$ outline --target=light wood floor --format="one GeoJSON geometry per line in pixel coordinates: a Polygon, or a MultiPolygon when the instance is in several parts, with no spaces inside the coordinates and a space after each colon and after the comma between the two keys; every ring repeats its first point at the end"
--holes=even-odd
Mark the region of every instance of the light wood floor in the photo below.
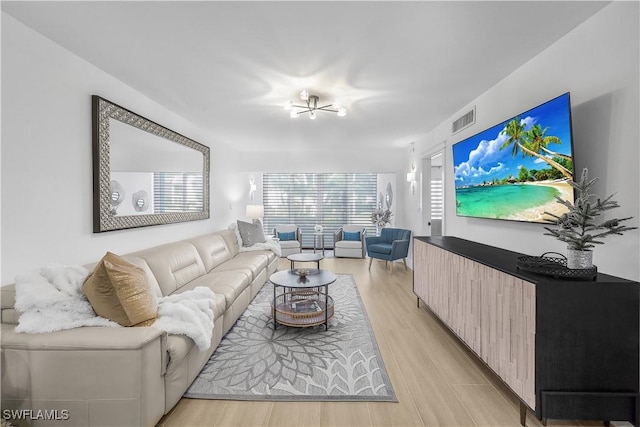
{"type": "MultiPolygon", "coordinates": [[[[417,307],[416,298],[412,292],[412,273],[396,261],[392,273],[382,262],[375,260],[369,271],[369,260],[325,258],[321,267],[337,273],[353,274],[374,330],[381,353],[399,402],[254,402],[188,399],[184,398],[157,424],[162,427],[179,426],[337,426],[342,427],[371,426],[519,426],[519,405],[513,394],[509,391],[450,334],[426,309],[417,307]]],[[[549,420],[548,426],[602,426],[599,422],[557,421],[549,420]]],[[[527,416],[527,426],[542,426],[530,411],[527,416]]],[[[288,268],[289,261],[280,260],[280,269],[288,268]]]]}

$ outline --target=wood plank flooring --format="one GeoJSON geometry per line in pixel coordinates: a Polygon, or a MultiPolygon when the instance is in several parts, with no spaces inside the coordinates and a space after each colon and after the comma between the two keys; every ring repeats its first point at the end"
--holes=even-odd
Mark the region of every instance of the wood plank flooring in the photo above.
{"type": "MultiPolygon", "coordinates": [[[[201,400],[184,398],[158,423],[160,427],[211,426],[259,426],[284,427],[323,426],[348,427],[389,426],[408,427],[431,426],[519,426],[519,404],[513,394],[424,308],[418,308],[412,289],[412,271],[404,269],[401,263],[395,263],[392,273],[381,261],[375,259],[369,271],[369,259],[345,259],[327,257],[321,263],[321,267],[337,273],[352,274],[363,300],[373,327],[380,350],[399,402],[273,402],[201,400]]],[[[549,420],[547,426],[603,426],[602,422],[559,421],[549,420]]],[[[527,415],[527,426],[539,427],[541,424],[530,411],[527,415]]],[[[281,258],[279,268],[289,268],[289,261],[281,258]]]]}

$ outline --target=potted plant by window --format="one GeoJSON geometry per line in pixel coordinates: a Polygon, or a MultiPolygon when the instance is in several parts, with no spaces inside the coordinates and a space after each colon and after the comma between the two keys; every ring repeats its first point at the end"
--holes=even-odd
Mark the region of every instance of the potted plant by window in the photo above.
{"type": "Polygon", "coordinates": [[[560,216],[547,212],[544,213],[554,218],[546,220],[554,224],[556,228],[544,227],[548,232],[543,234],[551,236],[567,244],[567,267],[573,269],[592,268],[592,249],[597,244],[605,244],[601,239],[614,234],[621,235],[625,232],[638,228],[621,225],[621,223],[632,218],[602,220],[598,218],[606,211],[620,207],[618,203],[612,199],[614,195],[601,199],[590,192],[592,187],[598,178],[588,179],[588,169],[584,168],[579,182],[568,181],[576,191],[576,198],[573,204],[566,200],[556,196],[558,202],[567,207],[568,211],[560,216]]]}

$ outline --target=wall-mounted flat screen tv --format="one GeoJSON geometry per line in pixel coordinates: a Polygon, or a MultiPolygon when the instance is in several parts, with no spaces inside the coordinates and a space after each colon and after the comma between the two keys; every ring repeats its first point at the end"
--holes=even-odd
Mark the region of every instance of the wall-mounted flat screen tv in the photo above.
{"type": "Polygon", "coordinates": [[[570,94],[566,93],[507,120],[453,145],[453,160],[455,180],[456,210],[458,216],[545,223],[545,218],[550,218],[545,212],[562,215],[567,209],[556,200],[556,196],[574,203],[574,190],[567,181],[574,178],[570,94]]]}

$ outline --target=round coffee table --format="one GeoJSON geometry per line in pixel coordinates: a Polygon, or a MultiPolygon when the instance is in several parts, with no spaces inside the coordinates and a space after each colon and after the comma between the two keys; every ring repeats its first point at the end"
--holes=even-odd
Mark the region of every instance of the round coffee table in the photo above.
{"type": "Polygon", "coordinates": [[[316,254],[317,253],[298,253],[292,254],[287,256],[287,258],[291,263],[291,270],[294,270],[294,266],[295,262],[317,262],[317,269],[320,269],[320,262],[324,257],[324,255],[320,253],[316,254]]]}
{"type": "Polygon", "coordinates": [[[272,314],[275,330],[279,324],[296,327],[309,327],[325,324],[325,330],[328,330],[328,322],[334,313],[334,301],[328,293],[328,286],[336,281],[336,274],[325,270],[292,269],[277,272],[269,276],[274,288],[273,293],[272,314]],[[301,276],[301,271],[308,273],[301,276]]]}

